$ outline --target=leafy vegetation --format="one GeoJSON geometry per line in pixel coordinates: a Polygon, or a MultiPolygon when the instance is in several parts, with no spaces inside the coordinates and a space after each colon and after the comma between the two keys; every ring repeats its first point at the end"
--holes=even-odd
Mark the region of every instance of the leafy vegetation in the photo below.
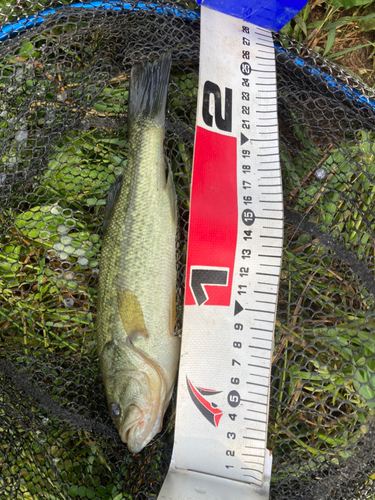
{"type": "MultiPolygon", "coordinates": [[[[370,416],[375,414],[375,337],[374,298],[365,287],[359,285],[349,265],[320,241],[319,235],[310,234],[294,224],[286,223],[286,241],[280,287],[272,384],[275,399],[270,416],[270,445],[286,468],[274,476],[273,481],[292,476],[298,477],[330,462],[338,466],[340,458],[345,460],[351,457],[356,444],[366,430],[366,424],[370,416]]],[[[322,232],[331,234],[361,260],[373,266],[374,246],[372,236],[375,229],[375,216],[373,211],[375,162],[373,132],[362,130],[348,133],[346,141],[338,140],[327,149],[311,138],[308,122],[301,124],[293,113],[294,119],[293,130],[301,148],[297,151],[287,143],[281,142],[284,195],[287,207],[292,207],[302,213],[302,220],[317,221],[322,232]],[[322,167],[326,175],[323,180],[314,174],[322,167]]]]}
{"type": "Polygon", "coordinates": [[[310,0],[297,16],[282,29],[283,33],[302,42],[308,47],[320,53],[325,57],[344,67],[373,88],[375,81],[375,4],[373,0],[310,0]]]}

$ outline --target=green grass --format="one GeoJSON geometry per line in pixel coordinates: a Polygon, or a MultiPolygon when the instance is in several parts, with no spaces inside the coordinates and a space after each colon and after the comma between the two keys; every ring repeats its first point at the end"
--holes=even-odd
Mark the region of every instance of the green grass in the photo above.
{"type": "Polygon", "coordinates": [[[313,49],[325,57],[332,60],[346,68],[352,75],[356,76],[373,88],[375,81],[375,38],[374,34],[375,24],[375,4],[373,0],[320,0],[316,1],[310,0],[306,5],[281,31],[285,34],[304,43],[308,47],[313,49]]]}

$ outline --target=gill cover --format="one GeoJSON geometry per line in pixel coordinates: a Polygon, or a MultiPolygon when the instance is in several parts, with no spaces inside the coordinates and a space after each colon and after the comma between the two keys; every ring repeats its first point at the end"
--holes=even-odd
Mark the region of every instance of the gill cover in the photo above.
{"type": "Polygon", "coordinates": [[[116,426],[123,442],[128,444],[129,451],[137,453],[161,430],[164,413],[167,401],[166,384],[162,373],[157,364],[152,361],[142,352],[126,341],[120,340],[114,340],[107,343],[104,347],[101,360],[103,373],[107,373],[104,379],[110,415],[116,426]]]}

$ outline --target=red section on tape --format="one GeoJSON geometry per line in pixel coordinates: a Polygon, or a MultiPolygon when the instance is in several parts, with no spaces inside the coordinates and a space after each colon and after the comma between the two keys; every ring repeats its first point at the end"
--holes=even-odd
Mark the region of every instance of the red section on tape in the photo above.
{"type": "Polygon", "coordinates": [[[196,133],[191,198],[187,264],[187,286],[185,296],[185,305],[193,305],[198,304],[205,305],[230,306],[231,292],[237,237],[238,212],[237,193],[237,153],[236,138],[217,133],[197,126],[196,133]],[[226,282],[215,281],[219,269],[227,270],[226,282]],[[192,285],[192,271],[198,266],[200,274],[195,282],[195,291],[192,285]],[[199,286],[203,289],[200,294],[205,293],[206,299],[197,299],[197,290],[199,286]],[[208,278],[204,278],[206,269],[208,278]]]}

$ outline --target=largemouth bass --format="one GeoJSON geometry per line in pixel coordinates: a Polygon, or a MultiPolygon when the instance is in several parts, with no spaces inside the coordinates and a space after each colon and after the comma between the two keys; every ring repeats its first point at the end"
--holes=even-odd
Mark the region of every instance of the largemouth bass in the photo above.
{"type": "Polygon", "coordinates": [[[97,342],[99,359],[110,415],[117,427],[122,441],[127,444],[130,452],[138,453],[161,430],[163,417],[171,397],[178,367],[180,339],[174,335],[176,270],[175,244],[176,232],[176,199],[171,170],[166,168],[163,146],[166,99],[172,57],[168,54],[161,57],[154,63],[139,63],[133,66],[130,79],[128,118],[129,152],[124,177],[119,179],[108,197],[101,257],[98,297],[97,342]]]}

